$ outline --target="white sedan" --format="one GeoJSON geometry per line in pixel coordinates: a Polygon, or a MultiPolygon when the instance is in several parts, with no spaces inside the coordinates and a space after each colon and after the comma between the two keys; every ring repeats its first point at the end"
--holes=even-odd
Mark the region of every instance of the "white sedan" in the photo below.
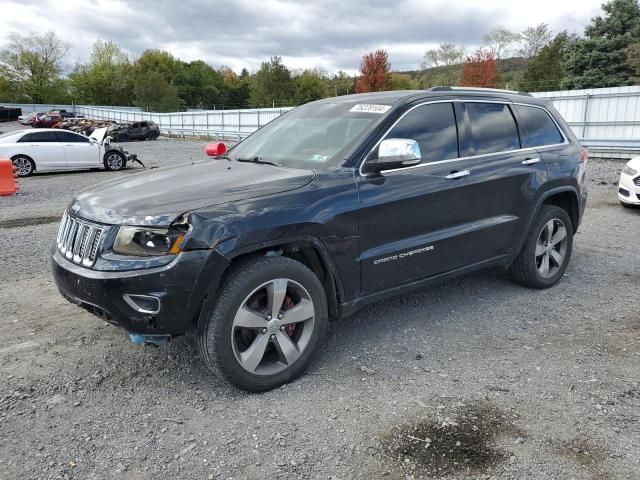
{"type": "Polygon", "coordinates": [[[126,165],[127,158],[121,151],[110,146],[110,137],[106,137],[107,127],[95,130],[90,137],[69,131],[58,129],[21,130],[7,133],[0,135],[0,158],[11,159],[20,177],[26,177],[37,171],[71,170],[89,168],[98,168],[102,167],[108,170],[122,170],[126,165]]]}
{"type": "Polygon", "coordinates": [[[640,156],[638,156],[629,161],[624,168],[620,176],[618,195],[621,204],[625,207],[640,206],[640,156]]]}

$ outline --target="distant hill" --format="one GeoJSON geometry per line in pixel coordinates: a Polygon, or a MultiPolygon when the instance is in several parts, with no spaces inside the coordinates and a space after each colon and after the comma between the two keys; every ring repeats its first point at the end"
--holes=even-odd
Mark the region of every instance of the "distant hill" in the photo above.
{"type": "MultiPolygon", "coordinates": [[[[433,86],[446,85],[456,85],[459,80],[462,68],[462,64],[449,66],[433,67],[423,70],[417,70],[397,72],[398,73],[409,75],[413,80],[417,82],[420,88],[428,88],[433,86]]],[[[500,77],[498,88],[504,88],[508,86],[511,89],[517,89],[527,67],[529,59],[521,57],[513,57],[496,61],[500,77]]]]}

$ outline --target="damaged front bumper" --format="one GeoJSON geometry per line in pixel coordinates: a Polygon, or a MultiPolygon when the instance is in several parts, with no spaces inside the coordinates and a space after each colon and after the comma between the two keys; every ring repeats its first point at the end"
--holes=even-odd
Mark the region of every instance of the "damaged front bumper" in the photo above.
{"type": "Polygon", "coordinates": [[[104,320],[122,327],[130,333],[152,335],[179,335],[194,329],[205,297],[213,293],[228,262],[223,256],[212,250],[201,250],[182,252],[168,265],[147,269],[123,271],[97,271],[74,264],[62,256],[54,246],[51,261],[53,276],[62,295],[71,302],[80,306],[104,320]]]}

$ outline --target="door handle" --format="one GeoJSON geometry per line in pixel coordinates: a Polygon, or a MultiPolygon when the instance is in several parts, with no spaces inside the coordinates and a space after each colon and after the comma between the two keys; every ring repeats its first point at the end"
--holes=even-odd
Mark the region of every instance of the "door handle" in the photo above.
{"type": "Polygon", "coordinates": [[[538,157],[531,157],[533,158],[528,158],[522,161],[521,163],[524,165],[532,165],[540,162],[542,160],[538,157]]]}
{"type": "Polygon", "coordinates": [[[63,146],[67,147],[71,147],[74,145],[72,144],[66,144],[63,146]]]}
{"type": "Polygon", "coordinates": [[[447,179],[456,179],[464,177],[470,175],[471,172],[468,170],[461,170],[463,171],[458,171],[452,172],[444,177],[447,179]]]}

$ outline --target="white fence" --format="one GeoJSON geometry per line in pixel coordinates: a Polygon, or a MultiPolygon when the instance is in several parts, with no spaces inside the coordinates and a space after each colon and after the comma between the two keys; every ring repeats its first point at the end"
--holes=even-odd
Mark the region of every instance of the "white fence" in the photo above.
{"type": "Polygon", "coordinates": [[[628,157],[640,153],[640,86],[628,86],[611,88],[533,93],[534,96],[550,100],[584,145],[588,147],[592,152],[612,156],[628,157]]]}
{"type": "Polygon", "coordinates": [[[169,113],[159,113],[135,111],[86,106],[76,106],[75,112],[84,114],[88,118],[111,120],[122,122],[132,122],[149,120],[158,124],[162,133],[168,134],[192,136],[213,136],[227,138],[241,139],[247,136],[265,124],[276,118],[292,108],[275,108],[232,110],[197,111],[169,113]]]}
{"type": "MultiPolygon", "coordinates": [[[[640,86],[581,90],[533,93],[534,96],[549,99],[569,124],[583,144],[593,152],[605,155],[626,157],[640,153],[640,86]]],[[[214,136],[224,138],[241,139],[291,108],[197,111],[168,113],[143,112],[138,107],[114,107],[74,105],[54,105],[4,104],[23,108],[23,114],[32,111],[44,111],[56,108],[62,108],[79,113],[91,118],[128,122],[150,120],[158,124],[162,133],[178,135],[214,136]]]]}

